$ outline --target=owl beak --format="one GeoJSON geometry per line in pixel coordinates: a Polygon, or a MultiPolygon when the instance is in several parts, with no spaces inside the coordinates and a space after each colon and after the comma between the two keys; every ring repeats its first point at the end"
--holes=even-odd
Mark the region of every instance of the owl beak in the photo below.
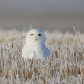
{"type": "Polygon", "coordinates": [[[37,38],[36,35],[34,39],[35,39],[36,42],[37,38]]]}

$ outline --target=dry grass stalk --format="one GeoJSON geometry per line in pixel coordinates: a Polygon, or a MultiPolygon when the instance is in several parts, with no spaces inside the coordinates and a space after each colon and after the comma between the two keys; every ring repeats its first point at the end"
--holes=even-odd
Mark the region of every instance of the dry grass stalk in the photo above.
{"type": "MultiPolygon", "coordinates": [[[[16,84],[51,84],[84,84],[84,55],[83,50],[80,49],[80,47],[79,43],[74,35],[70,34],[67,33],[63,35],[63,34],[59,32],[59,33],[54,32],[50,34],[49,32],[45,31],[46,39],[47,37],[46,45],[51,51],[52,55],[52,59],[50,58],[49,57],[46,61],[38,60],[32,59],[34,60],[26,59],[26,60],[22,58],[21,54],[21,50],[23,45],[26,33],[27,32],[9,31],[2,31],[5,32],[3,39],[0,37],[0,42],[3,42],[1,43],[0,44],[0,83],[3,84],[11,84],[9,83],[16,84]],[[6,37],[7,34],[7,39],[6,37]]],[[[83,34],[79,34],[80,36],[81,41],[82,41],[82,45],[84,44],[84,40],[82,40],[82,39],[84,35],[83,34]]],[[[3,33],[1,33],[2,35],[3,37],[3,33]]]]}

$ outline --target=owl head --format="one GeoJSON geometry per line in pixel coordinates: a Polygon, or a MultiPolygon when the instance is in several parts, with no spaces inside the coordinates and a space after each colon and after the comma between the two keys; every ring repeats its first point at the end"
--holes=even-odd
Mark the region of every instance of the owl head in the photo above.
{"type": "Polygon", "coordinates": [[[26,44],[31,42],[32,43],[40,43],[45,44],[46,39],[44,34],[41,30],[37,29],[33,29],[29,31],[28,32],[26,36],[26,41],[25,39],[26,44]]]}

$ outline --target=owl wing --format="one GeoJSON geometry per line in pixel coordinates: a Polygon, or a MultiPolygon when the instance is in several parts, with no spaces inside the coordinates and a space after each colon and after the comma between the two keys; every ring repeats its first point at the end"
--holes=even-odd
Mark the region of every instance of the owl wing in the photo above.
{"type": "Polygon", "coordinates": [[[43,46],[43,51],[45,59],[46,58],[50,56],[51,54],[51,52],[45,47],[47,46],[43,46]]]}

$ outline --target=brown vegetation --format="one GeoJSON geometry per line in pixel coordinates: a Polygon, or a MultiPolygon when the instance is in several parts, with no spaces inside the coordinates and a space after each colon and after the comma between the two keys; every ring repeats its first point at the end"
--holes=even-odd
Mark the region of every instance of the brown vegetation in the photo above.
{"type": "MultiPolygon", "coordinates": [[[[52,54],[51,53],[51,58],[46,59],[45,61],[39,60],[32,59],[34,60],[27,59],[23,59],[21,55],[21,50],[25,41],[25,36],[27,32],[21,32],[14,30],[10,31],[1,31],[0,34],[0,84],[84,84],[84,49],[81,49],[80,45],[76,36],[77,35],[75,35],[68,33],[63,34],[60,32],[49,32],[45,31],[46,41],[46,45],[50,50],[52,54]]],[[[79,32],[80,41],[81,39],[82,47],[84,44],[84,34],[80,34],[79,32]]]]}

